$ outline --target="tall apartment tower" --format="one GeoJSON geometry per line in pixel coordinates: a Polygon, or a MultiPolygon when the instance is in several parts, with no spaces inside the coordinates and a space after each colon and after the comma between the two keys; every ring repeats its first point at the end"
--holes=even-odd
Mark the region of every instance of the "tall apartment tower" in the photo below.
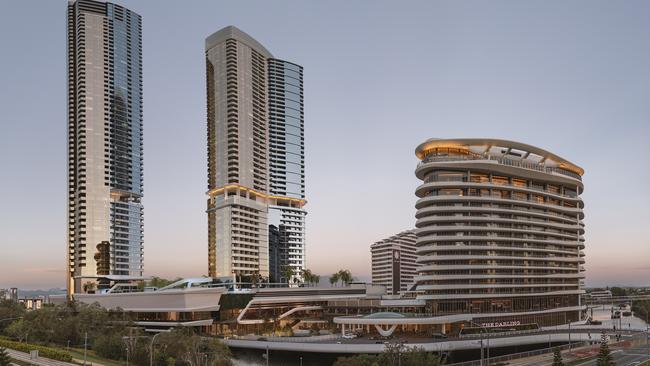
{"type": "Polygon", "coordinates": [[[416,269],[416,235],[415,230],[408,230],[377,242],[371,245],[372,283],[386,286],[387,294],[397,295],[402,294],[413,284],[417,274],[416,269]]]}
{"type": "Polygon", "coordinates": [[[141,16],[127,9],[112,3],[88,0],[77,0],[68,2],[68,212],[67,285],[69,294],[88,291],[108,285],[108,279],[141,277],[143,273],[143,207],[141,201],[143,194],[142,103],[142,59],[141,16]]]}
{"type": "Polygon", "coordinates": [[[260,275],[267,278],[271,275],[269,268],[269,225],[274,225],[278,230],[282,226],[287,235],[282,235],[284,253],[279,257],[288,258],[278,268],[289,265],[298,273],[304,266],[304,196],[304,133],[302,67],[273,57],[259,42],[235,27],[229,26],[206,38],[207,112],[208,148],[208,272],[211,277],[260,275]]]}

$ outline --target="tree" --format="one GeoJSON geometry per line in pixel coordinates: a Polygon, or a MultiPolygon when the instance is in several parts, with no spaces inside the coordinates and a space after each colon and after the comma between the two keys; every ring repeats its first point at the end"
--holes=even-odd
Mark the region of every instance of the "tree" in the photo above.
{"type": "Polygon", "coordinates": [[[374,355],[360,354],[360,355],[348,357],[339,357],[333,366],[381,366],[378,362],[378,357],[374,355]]]}
{"type": "Polygon", "coordinates": [[[403,344],[390,344],[385,347],[384,352],[378,355],[370,355],[364,354],[351,357],[342,357],[336,360],[335,366],[392,366],[396,365],[421,366],[440,366],[440,360],[438,356],[433,353],[425,351],[422,347],[408,347],[403,344]]]}
{"type": "Polygon", "coordinates": [[[20,319],[13,322],[5,329],[5,333],[11,337],[21,342],[26,341],[30,331],[30,326],[24,319],[20,319]]]}
{"type": "Polygon", "coordinates": [[[347,286],[348,285],[353,281],[353,277],[350,271],[346,269],[340,269],[338,273],[338,277],[343,284],[347,286]]]}
{"type": "Polygon", "coordinates": [[[597,357],[597,366],[607,366],[614,365],[613,359],[610,351],[608,346],[607,335],[603,332],[601,335],[601,340],[600,349],[599,353],[597,357]]]}
{"type": "Polygon", "coordinates": [[[195,366],[207,364],[209,366],[229,366],[232,364],[230,351],[226,345],[213,338],[203,338],[196,334],[190,329],[176,329],[171,332],[162,334],[157,343],[160,344],[162,354],[158,356],[167,358],[172,357],[177,360],[181,360],[187,364],[195,366]]]}
{"type": "Polygon", "coordinates": [[[564,366],[564,363],[562,357],[561,352],[559,348],[555,348],[554,350],[553,361],[552,366],[564,366]]]}
{"type": "Polygon", "coordinates": [[[253,287],[257,287],[262,281],[262,277],[260,273],[258,272],[254,272],[250,277],[253,287]]]}
{"type": "Polygon", "coordinates": [[[291,279],[295,274],[295,273],[294,269],[290,266],[285,266],[285,268],[283,270],[283,276],[286,280],[287,285],[288,284],[291,283],[291,279]]]}
{"type": "Polygon", "coordinates": [[[0,348],[0,366],[10,366],[11,364],[11,359],[8,354],[5,348],[0,348]]]}
{"type": "Polygon", "coordinates": [[[617,287],[612,287],[610,290],[612,294],[613,297],[616,297],[627,296],[627,291],[625,288],[617,287]]]}
{"type": "Polygon", "coordinates": [[[329,281],[331,285],[332,286],[333,286],[339,282],[340,276],[339,278],[339,273],[334,273],[329,277],[329,281]]]}
{"type": "Polygon", "coordinates": [[[304,282],[308,284],[312,284],[313,282],[313,276],[314,276],[311,271],[312,270],[306,269],[302,269],[301,272],[302,277],[304,282]]]}
{"type": "MultiPolygon", "coordinates": [[[[24,306],[16,302],[10,300],[6,300],[2,299],[4,300],[0,300],[0,319],[4,319],[17,318],[22,317],[26,311],[24,306]]],[[[4,321],[0,321],[0,333],[12,323],[8,320],[4,321]]]]}

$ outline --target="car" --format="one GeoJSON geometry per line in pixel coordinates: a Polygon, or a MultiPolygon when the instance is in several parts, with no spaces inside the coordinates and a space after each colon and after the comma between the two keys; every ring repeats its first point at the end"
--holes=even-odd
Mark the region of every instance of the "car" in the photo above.
{"type": "Polygon", "coordinates": [[[342,335],[342,338],[347,339],[353,339],[357,337],[355,334],[351,333],[347,333],[342,335]]]}
{"type": "Polygon", "coordinates": [[[602,321],[598,320],[593,320],[593,319],[588,321],[588,324],[593,325],[602,325],[602,321]]]}
{"type": "Polygon", "coordinates": [[[432,333],[432,338],[437,339],[446,339],[449,337],[446,334],[442,333],[432,333]]]}
{"type": "Polygon", "coordinates": [[[630,311],[625,311],[621,314],[625,317],[627,317],[632,316],[632,312],[630,311]]]}

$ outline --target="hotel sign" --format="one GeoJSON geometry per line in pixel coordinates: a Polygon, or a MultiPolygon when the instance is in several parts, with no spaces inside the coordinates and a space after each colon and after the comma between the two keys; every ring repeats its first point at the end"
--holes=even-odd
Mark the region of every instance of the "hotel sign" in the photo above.
{"type": "Polygon", "coordinates": [[[509,321],[507,322],[497,322],[481,323],[482,326],[486,328],[491,328],[510,327],[522,325],[520,321],[509,321]]]}

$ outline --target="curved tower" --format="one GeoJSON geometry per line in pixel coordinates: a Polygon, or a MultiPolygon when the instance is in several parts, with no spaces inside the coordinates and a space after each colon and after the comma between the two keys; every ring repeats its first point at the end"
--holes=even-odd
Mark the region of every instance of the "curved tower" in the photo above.
{"type": "Polygon", "coordinates": [[[244,276],[258,276],[278,282],[285,269],[290,266],[297,275],[305,266],[304,218],[305,213],[304,162],[303,68],[291,62],[275,59],[265,47],[246,33],[233,26],[228,26],[209,36],[205,41],[207,88],[208,196],[207,208],[208,220],[208,272],[211,277],[244,276]]]}
{"type": "Polygon", "coordinates": [[[485,326],[497,324],[536,324],[546,326],[566,323],[580,319],[584,256],[583,203],[581,199],[583,169],[548,151],[522,143],[493,139],[430,139],[417,147],[416,154],[420,161],[415,174],[423,182],[417,189],[416,217],[418,270],[417,283],[418,298],[426,300],[428,309],[433,315],[468,313],[475,314],[474,319],[485,326]]]}

